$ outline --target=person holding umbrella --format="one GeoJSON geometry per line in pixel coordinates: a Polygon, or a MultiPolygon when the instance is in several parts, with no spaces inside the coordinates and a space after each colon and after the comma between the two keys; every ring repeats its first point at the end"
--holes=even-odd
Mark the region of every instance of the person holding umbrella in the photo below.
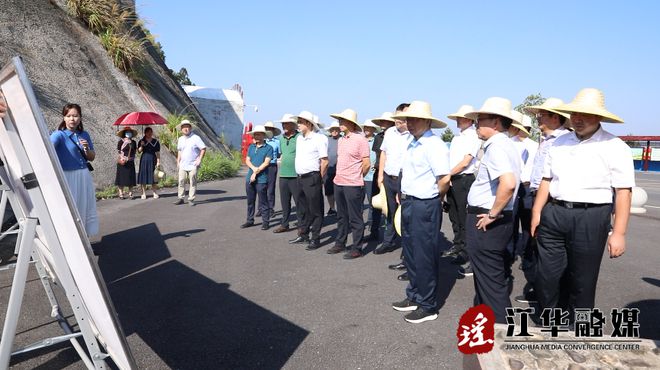
{"type": "Polygon", "coordinates": [[[138,132],[126,125],[123,129],[117,131],[116,135],[120,138],[117,144],[118,157],[117,160],[115,184],[118,188],[119,198],[125,200],[123,188],[128,187],[128,198],[132,200],[133,196],[132,190],[136,183],[136,178],[135,165],[134,161],[137,150],[137,145],[133,138],[138,132]]]}
{"type": "Polygon", "coordinates": [[[144,132],[144,137],[138,142],[138,153],[141,153],[137,183],[140,184],[142,192],[141,199],[146,199],[146,189],[147,185],[151,185],[154,199],[160,198],[156,191],[157,189],[157,180],[155,179],[154,172],[160,165],[160,143],[157,139],[153,137],[153,130],[151,127],[147,127],[144,132]]]}

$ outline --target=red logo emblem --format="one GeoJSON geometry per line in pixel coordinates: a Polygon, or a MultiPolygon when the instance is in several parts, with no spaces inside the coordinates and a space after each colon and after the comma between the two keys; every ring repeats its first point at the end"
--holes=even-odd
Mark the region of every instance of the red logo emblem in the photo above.
{"type": "Polygon", "coordinates": [[[478,354],[490,352],[493,348],[494,344],[494,328],[495,318],[493,310],[488,306],[484,304],[480,304],[467,310],[460,318],[457,332],[458,344],[458,349],[465,354],[478,354]]]}

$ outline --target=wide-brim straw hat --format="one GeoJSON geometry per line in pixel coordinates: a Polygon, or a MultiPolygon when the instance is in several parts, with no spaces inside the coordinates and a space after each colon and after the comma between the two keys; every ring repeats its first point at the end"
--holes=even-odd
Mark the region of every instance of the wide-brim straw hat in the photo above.
{"type": "Polygon", "coordinates": [[[393,219],[394,226],[396,233],[400,236],[402,235],[401,222],[401,206],[398,206],[393,219]]]}
{"type": "Polygon", "coordinates": [[[125,132],[128,131],[132,132],[134,138],[138,133],[138,131],[130,127],[127,126],[123,128],[116,132],[116,136],[121,137],[119,138],[124,138],[125,132]]]}
{"type": "Polygon", "coordinates": [[[273,130],[271,131],[273,135],[273,136],[277,136],[281,134],[281,130],[274,125],[273,122],[269,121],[267,121],[264,125],[265,128],[268,129],[273,130]]]}
{"type": "Polygon", "coordinates": [[[298,115],[293,117],[296,119],[296,124],[298,119],[303,119],[313,125],[314,131],[318,131],[319,130],[319,126],[317,122],[314,118],[315,117],[311,112],[307,111],[301,111],[298,115]]]}
{"type": "Polygon", "coordinates": [[[356,129],[356,130],[361,131],[361,128],[359,123],[358,122],[357,113],[355,110],[348,108],[350,109],[346,109],[340,113],[336,113],[329,115],[333,118],[338,119],[336,120],[342,119],[350,122],[354,124],[356,129]]]}
{"type": "Polygon", "coordinates": [[[470,113],[474,112],[474,107],[470,105],[461,105],[457,112],[451,114],[447,116],[450,119],[454,120],[458,120],[458,118],[464,118],[472,120],[472,119],[467,116],[468,113],[470,113]]]}
{"type": "Polygon", "coordinates": [[[372,122],[378,125],[382,124],[386,124],[390,126],[392,126],[396,123],[392,117],[392,113],[390,112],[383,112],[381,116],[380,117],[371,119],[372,122]]]}
{"type": "Polygon", "coordinates": [[[564,101],[558,98],[550,97],[545,100],[541,105],[528,106],[523,109],[527,112],[533,114],[537,114],[541,111],[545,111],[557,114],[562,116],[566,118],[566,119],[570,119],[570,114],[557,110],[556,108],[564,105],[564,101]]]}
{"type": "Polygon", "coordinates": [[[382,214],[386,217],[387,217],[388,211],[388,207],[387,198],[384,186],[382,183],[379,187],[379,193],[373,196],[371,201],[373,208],[380,209],[382,214]]]}
{"type": "Polygon", "coordinates": [[[187,125],[191,126],[191,130],[194,126],[193,123],[186,119],[182,120],[176,127],[177,130],[180,130],[183,125],[187,125]]]}
{"type": "Polygon", "coordinates": [[[377,133],[381,131],[381,127],[375,124],[370,120],[365,120],[362,126],[362,129],[364,129],[364,127],[370,127],[375,129],[377,133]]]}
{"type": "Polygon", "coordinates": [[[497,115],[505,117],[515,121],[515,119],[512,114],[511,101],[505,98],[497,97],[489,97],[484,103],[481,108],[477,111],[467,114],[467,117],[473,120],[477,120],[479,114],[486,114],[497,115]]]}
{"type": "Polygon", "coordinates": [[[297,123],[296,118],[294,115],[287,113],[282,116],[281,120],[280,120],[276,122],[283,123],[291,123],[295,124],[297,123]]]}
{"type": "Polygon", "coordinates": [[[320,120],[319,116],[315,115],[313,115],[314,123],[320,128],[318,129],[323,129],[325,126],[325,124],[321,123],[320,120]]]}
{"type": "Polygon", "coordinates": [[[272,133],[266,129],[264,125],[256,125],[253,129],[253,130],[247,133],[253,136],[254,136],[255,133],[264,133],[266,137],[270,138],[271,136],[272,138],[272,133]]]}
{"type": "Polygon", "coordinates": [[[406,111],[393,116],[392,118],[396,119],[417,118],[424,119],[428,119],[432,121],[431,128],[444,128],[448,125],[441,120],[432,116],[432,111],[430,103],[422,101],[412,101],[410,105],[406,111]]]}
{"type": "Polygon", "coordinates": [[[557,107],[557,110],[568,113],[582,113],[596,115],[602,117],[601,121],[612,123],[624,123],[623,119],[608,111],[605,107],[603,91],[593,88],[585,88],[580,90],[574,99],[570,103],[557,107]]]}
{"type": "Polygon", "coordinates": [[[332,129],[342,130],[340,128],[340,127],[339,123],[337,121],[333,121],[327,128],[324,129],[328,132],[332,129]]]}
{"type": "Polygon", "coordinates": [[[532,122],[532,118],[529,116],[525,114],[523,114],[523,118],[522,125],[523,126],[530,131],[532,128],[533,127],[532,122]]]}

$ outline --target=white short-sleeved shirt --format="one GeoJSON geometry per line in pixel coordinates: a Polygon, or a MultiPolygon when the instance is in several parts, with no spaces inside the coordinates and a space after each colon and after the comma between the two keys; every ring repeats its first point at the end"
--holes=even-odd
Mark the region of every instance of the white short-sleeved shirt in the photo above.
{"type": "Polygon", "coordinates": [[[314,132],[312,132],[305,136],[301,134],[297,137],[296,145],[295,168],[297,174],[302,175],[311,172],[320,171],[320,159],[328,157],[328,140],[327,136],[314,132]]]}
{"type": "Polygon", "coordinates": [[[381,151],[386,152],[386,161],[383,170],[387,175],[394,176],[398,176],[401,170],[404,155],[409,141],[410,135],[408,131],[402,133],[394,126],[386,130],[383,141],[381,145],[381,151]]]}
{"type": "Polygon", "coordinates": [[[473,126],[470,126],[452,139],[449,151],[450,170],[455,167],[464,159],[465,155],[470,155],[474,158],[465,169],[457,174],[470,174],[474,173],[477,160],[477,155],[481,145],[481,141],[478,137],[476,130],[473,126]]]}
{"type": "Polygon", "coordinates": [[[530,182],[531,175],[533,167],[535,157],[538,150],[538,144],[534,141],[528,138],[522,139],[518,136],[514,136],[510,138],[518,150],[521,156],[523,162],[522,165],[520,179],[521,183],[530,182]]]}
{"type": "MultiPolygon", "coordinates": [[[[482,208],[491,209],[495,201],[497,189],[499,185],[499,177],[507,173],[512,173],[516,179],[516,188],[513,193],[516,194],[520,181],[520,176],[522,165],[522,160],[519,152],[508,137],[504,133],[499,133],[494,135],[484,143],[484,152],[476,179],[472,185],[468,194],[468,205],[482,208]]],[[[513,208],[515,197],[511,198],[504,210],[512,210],[513,208]]]]}
{"type": "Polygon", "coordinates": [[[417,141],[411,134],[404,156],[402,168],[401,193],[422,199],[430,199],[439,195],[439,190],[437,184],[437,177],[446,175],[450,173],[449,162],[449,151],[446,145],[439,136],[433,134],[432,130],[427,130],[417,141]]]}
{"type": "Polygon", "coordinates": [[[542,179],[545,159],[550,148],[553,144],[556,139],[561,136],[570,132],[569,130],[564,128],[565,127],[560,127],[549,134],[544,138],[539,146],[537,153],[534,159],[533,166],[530,179],[530,188],[535,190],[539,188],[542,179]]]}
{"type": "Polygon", "coordinates": [[[206,146],[200,137],[193,133],[191,133],[187,136],[182,136],[178,138],[177,145],[177,149],[180,153],[180,161],[179,165],[181,169],[188,171],[192,170],[196,167],[194,163],[197,158],[201,152],[206,146]]]}
{"type": "Polygon", "coordinates": [[[575,133],[566,134],[556,139],[549,151],[545,161],[543,178],[551,178],[550,187],[550,196],[558,200],[599,204],[612,203],[613,199],[613,188],[630,188],[635,186],[633,157],[630,149],[622,140],[606,131],[600,127],[591,138],[581,141],[577,137],[575,133]]]}

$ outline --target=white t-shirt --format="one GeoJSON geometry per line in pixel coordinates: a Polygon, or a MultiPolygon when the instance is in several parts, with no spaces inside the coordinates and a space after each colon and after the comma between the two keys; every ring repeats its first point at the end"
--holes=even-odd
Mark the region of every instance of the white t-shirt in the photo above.
{"type": "Polygon", "coordinates": [[[580,141],[574,132],[558,137],[550,148],[545,160],[543,178],[551,178],[550,189],[550,196],[558,200],[599,204],[612,203],[613,199],[613,188],[631,188],[635,186],[634,167],[632,153],[630,149],[622,140],[606,131],[601,127],[588,140],[580,141]]]}
{"type": "Polygon", "coordinates": [[[534,165],[534,161],[536,154],[538,150],[538,144],[534,141],[528,138],[521,139],[519,136],[514,136],[510,138],[521,155],[522,162],[523,161],[521,170],[520,181],[524,183],[525,182],[530,182],[532,172],[534,165]]]}
{"type": "Polygon", "coordinates": [[[399,132],[395,125],[387,129],[384,135],[384,138],[380,148],[382,152],[386,152],[386,161],[383,170],[387,175],[394,176],[399,176],[402,166],[404,157],[409,141],[410,135],[407,131],[403,133],[399,132]]]}
{"type": "MultiPolygon", "coordinates": [[[[494,135],[484,143],[484,152],[477,176],[469,191],[468,198],[468,204],[471,206],[491,209],[495,201],[497,189],[499,185],[499,177],[507,173],[512,173],[516,179],[516,187],[513,194],[516,194],[520,183],[520,176],[522,164],[522,160],[520,154],[509,138],[504,133],[499,133],[494,135]]],[[[511,197],[504,210],[512,210],[513,208],[515,197],[511,197]]]]}
{"type": "Polygon", "coordinates": [[[307,135],[309,136],[298,135],[296,143],[295,170],[298,175],[302,175],[311,172],[320,171],[320,159],[328,157],[328,137],[322,134],[316,132],[312,132],[307,135]]]}
{"type": "Polygon", "coordinates": [[[465,169],[457,174],[470,174],[474,173],[477,154],[481,146],[481,140],[478,138],[475,127],[471,126],[463,131],[458,135],[453,137],[450,146],[449,153],[450,169],[452,169],[462,161],[466,155],[470,155],[474,158],[465,169]]]}
{"type": "Polygon", "coordinates": [[[206,146],[198,135],[191,133],[187,136],[182,136],[178,138],[177,149],[180,153],[180,161],[179,165],[181,169],[188,171],[192,170],[196,167],[194,163],[197,158],[201,152],[201,150],[206,148],[206,146]]]}

